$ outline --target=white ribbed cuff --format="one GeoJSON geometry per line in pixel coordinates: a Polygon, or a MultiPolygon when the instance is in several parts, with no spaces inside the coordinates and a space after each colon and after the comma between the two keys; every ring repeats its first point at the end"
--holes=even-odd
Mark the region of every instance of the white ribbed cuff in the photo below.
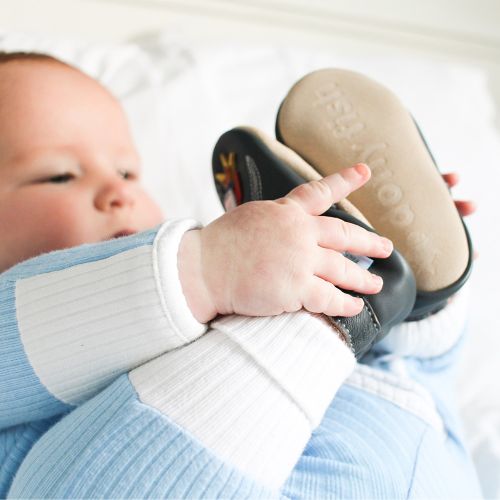
{"type": "Polygon", "coordinates": [[[290,473],[310,437],[311,432],[319,423],[339,387],[356,366],[353,354],[337,336],[327,321],[319,316],[301,311],[273,317],[257,318],[229,316],[212,323],[214,329],[191,344],[166,354],[132,371],[129,376],[142,402],[156,408],[184,428],[222,459],[270,488],[279,488],[290,473]]]}
{"type": "Polygon", "coordinates": [[[153,264],[162,307],[165,315],[170,322],[171,327],[176,333],[179,338],[183,339],[182,344],[189,342],[203,334],[207,328],[206,324],[199,323],[190,310],[183,292],[178,270],[178,251],[182,237],[188,230],[201,228],[200,224],[195,219],[181,219],[177,220],[166,221],[159,230],[153,244],[153,264]]]}
{"type": "Polygon", "coordinates": [[[468,315],[469,284],[466,284],[460,291],[453,296],[451,302],[442,310],[428,317],[418,321],[405,322],[393,327],[386,337],[376,344],[375,348],[400,356],[433,357],[441,355],[451,349],[458,341],[463,333],[468,315]]]}

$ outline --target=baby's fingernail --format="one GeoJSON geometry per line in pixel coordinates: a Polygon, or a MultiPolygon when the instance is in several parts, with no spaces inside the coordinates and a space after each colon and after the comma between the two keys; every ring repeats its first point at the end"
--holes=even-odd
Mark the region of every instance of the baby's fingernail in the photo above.
{"type": "Polygon", "coordinates": [[[386,238],[382,237],[381,239],[381,243],[384,250],[386,252],[389,254],[392,253],[393,249],[393,245],[392,241],[386,238]]]}
{"type": "Polygon", "coordinates": [[[361,163],[357,164],[354,167],[357,173],[365,177],[370,170],[369,167],[365,164],[361,163]]]}
{"type": "Polygon", "coordinates": [[[372,275],[372,279],[373,283],[377,285],[380,289],[383,285],[383,280],[380,276],[373,274],[372,275]]]}

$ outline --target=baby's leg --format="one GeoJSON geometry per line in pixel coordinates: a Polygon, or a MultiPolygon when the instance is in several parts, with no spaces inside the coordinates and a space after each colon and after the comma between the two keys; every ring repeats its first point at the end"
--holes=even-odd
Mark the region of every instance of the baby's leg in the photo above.
{"type": "MultiPolygon", "coordinates": [[[[291,495],[303,495],[307,488],[308,496],[377,497],[480,497],[481,493],[476,474],[465,445],[455,402],[455,371],[466,337],[469,286],[466,286],[450,298],[447,306],[437,313],[419,321],[406,322],[397,326],[369,353],[337,394],[286,485],[285,491],[291,495]]],[[[471,201],[455,201],[457,208],[462,218],[474,212],[475,206],[471,201]]],[[[442,177],[451,188],[459,181],[454,174],[446,174],[442,177]]]]}
{"type": "MultiPolygon", "coordinates": [[[[405,360],[405,372],[428,388],[430,392],[436,396],[437,401],[444,403],[455,411],[454,395],[456,390],[454,373],[464,340],[467,323],[470,285],[467,284],[464,288],[450,297],[444,309],[420,321],[408,321],[394,327],[388,336],[380,341],[375,347],[374,351],[363,361],[368,364],[386,370],[401,366],[401,358],[405,360]]],[[[475,203],[470,200],[454,200],[457,210],[461,217],[466,217],[474,213],[476,209],[475,203]]],[[[442,176],[449,188],[454,187],[459,181],[457,173],[449,173],[442,176]]]]}
{"type": "Polygon", "coordinates": [[[386,339],[365,357],[337,394],[320,425],[314,433],[285,487],[284,494],[294,497],[377,498],[405,498],[410,497],[439,498],[480,497],[481,493],[472,463],[465,447],[453,400],[453,373],[462,344],[466,320],[467,289],[463,289],[447,307],[438,313],[420,321],[403,324],[393,329],[386,339]]]}

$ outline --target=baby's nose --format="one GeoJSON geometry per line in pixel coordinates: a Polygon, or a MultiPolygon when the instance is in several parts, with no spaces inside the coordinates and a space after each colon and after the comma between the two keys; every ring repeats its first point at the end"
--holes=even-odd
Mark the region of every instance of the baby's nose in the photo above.
{"type": "Polygon", "coordinates": [[[95,205],[98,210],[107,211],[125,207],[126,206],[133,206],[135,199],[132,188],[126,181],[117,180],[115,181],[109,182],[98,191],[95,197],[95,205]]]}

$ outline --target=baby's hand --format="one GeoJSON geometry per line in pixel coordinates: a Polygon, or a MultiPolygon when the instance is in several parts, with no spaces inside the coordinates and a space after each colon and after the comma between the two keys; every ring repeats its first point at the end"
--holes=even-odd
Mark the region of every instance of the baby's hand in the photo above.
{"type": "MultiPolygon", "coordinates": [[[[464,217],[468,216],[472,214],[476,211],[476,205],[474,201],[470,200],[455,200],[454,202],[460,215],[464,217]]],[[[441,175],[449,188],[453,188],[455,186],[459,183],[459,177],[456,172],[452,172],[441,175]]]]}
{"type": "Polygon", "coordinates": [[[378,293],[382,287],[382,280],[343,256],[341,252],[347,251],[354,254],[382,258],[390,256],[393,247],[390,241],[360,227],[335,218],[320,215],[367,182],[371,174],[367,165],[360,164],[327,177],[298,186],[284,197],[273,201],[258,201],[246,203],[225,214],[200,230],[190,231],[184,236],[179,252],[179,265],[181,280],[188,303],[199,321],[205,322],[220,314],[234,313],[252,316],[267,316],[304,309],[333,316],[354,316],[363,309],[363,301],[339,290],[336,286],[363,294],[378,293]]]}

